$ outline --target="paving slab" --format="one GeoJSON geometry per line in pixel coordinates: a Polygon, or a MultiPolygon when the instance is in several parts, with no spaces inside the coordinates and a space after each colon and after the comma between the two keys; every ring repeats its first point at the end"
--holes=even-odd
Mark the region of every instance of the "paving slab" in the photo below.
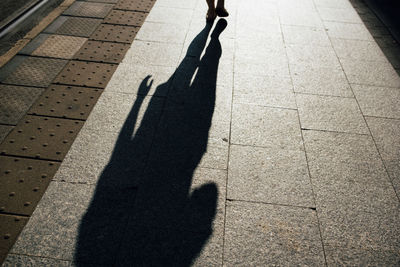
{"type": "Polygon", "coordinates": [[[104,92],[94,108],[90,116],[86,122],[85,127],[95,130],[102,131],[108,131],[119,132],[124,123],[133,123],[128,127],[132,128],[129,133],[132,137],[140,129],[139,135],[140,134],[144,135],[153,133],[160,117],[164,101],[162,98],[138,96],[129,94],[110,92],[104,92]]]}
{"type": "Polygon", "coordinates": [[[2,184],[0,191],[0,211],[12,214],[17,214],[26,216],[30,216],[38,203],[59,166],[59,163],[46,161],[39,161],[35,160],[1,156],[0,159],[1,164],[0,173],[2,184]]]}
{"type": "Polygon", "coordinates": [[[182,50],[182,45],[178,44],[159,43],[153,42],[140,41],[136,41],[131,45],[131,49],[127,53],[122,63],[126,63],[142,65],[147,65],[176,67],[182,50]]]}
{"type": "Polygon", "coordinates": [[[399,163],[400,159],[398,153],[400,145],[399,139],[400,127],[400,121],[388,119],[367,117],[366,119],[371,132],[380,154],[384,162],[386,168],[388,172],[398,196],[400,196],[400,165],[399,163]]]}
{"type": "Polygon", "coordinates": [[[5,124],[12,125],[16,125],[22,117],[26,114],[28,110],[38,97],[43,93],[44,89],[42,88],[27,87],[6,85],[0,85],[0,123],[5,124]]]}
{"type": "Polygon", "coordinates": [[[292,110],[257,106],[245,104],[234,104],[232,114],[231,144],[259,146],[264,146],[275,145],[283,149],[299,149],[302,145],[300,127],[297,112],[298,111],[292,110]]]}
{"type": "Polygon", "coordinates": [[[97,41],[88,41],[79,49],[74,57],[74,59],[91,61],[107,63],[117,63],[121,62],[126,53],[129,48],[129,44],[113,43],[97,41]]]}
{"type": "Polygon", "coordinates": [[[253,201],[276,204],[310,207],[314,207],[313,195],[310,178],[309,179],[307,164],[304,152],[300,150],[283,150],[272,146],[264,148],[233,145],[230,149],[228,187],[228,193],[227,198],[233,200],[253,201]]]}
{"type": "Polygon", "coordinates": [[[352,40],[332,38],[331,41],[336,53],[340,59],[348,59],[361,60],[376,61],[387,62],[387,59],[379,46],[375,42],[371,41],[352,40]]]}
{"type": "Polygon", "coordinates": [[[70,61],[55,79],[54,83],[70,85],[83,86],[93,87],[100,88],[105,88],[112,75],[117,68],[117,64],[110,64],[90,62],[70,61]]]}
{"type": "Polygon", "coordinates": [[[314,187],[317,204],[324,208],[339,210],[341,209],[368,212],[378,214],[387,212],[389,217],[399,204],[395,192],[388,176],[386,172],[380,155],[376,149],[374,142],[370,136],[323,132],[315,131],[304,131],[303,133],[310,172],[314,187]]]}
{"type": "Polygon", "coordinates": [[[252,203],[228,202],[227,208],[224,253],[225,265],[230,266],[247,266],[252,265],[256,266],[267,265],[284,265],[288,263],[295,265],[316,265],[320,266],[324,265],[324,259],[322,245],[319,236],[318,224],[315,211],[309,209],[252,203]]]}
{"type": "Polygon", "coordinates": [[[117,42],[130,44],[134,39],[139,29],[139,27],[124,26],[119,25],[115,25],[101,24],[90,37],[91,39],[96,40],[102,41],[117,42]]]}
{"type": "Polygon", "coordinates": [[[328,36],[332,38],[337,38],[357,40],[373,41],[373,37],[372,36],[366,27],[362,24],[335,22],[325,21],[324,23],[328,36]]]}
{"type": "Polygon", "coordinates": [[[193,12],[193,10],[180,8],[168,7],[162,7],[160,6],[159,8],[153,9],[151,13],[149,13],[148,18],[145,20],[148,22],[157,22],[161,23],[172,24],[189,25],[193,12]]]}
{"type": "Polygon", "coordinates": [[[317,9],[323,21],[332,21],[350,23],[358,23],[362,24],[362,21],[357,12],[353,9],[341,9],[328,7],[324,7],[318,6],[317,9]]]}
{"type": "Polygon", "coordinates": [[[400,79],[399,75],[393,68],[391,64],[387,62],[371,61],[363,61],[348,59],[340,59],[345,73],[350,83],[360,84],[381,86],[388,87],[400,87],[400,79]]]}
{"type": "Polygon", "coordinates": [[[124,227],[127,221],[134,196],[135,189],[115,192],[112,188],[104,189],[103,194],[95,194],[95,186],[91,185],[75,184],[59,182],[52,182],[42,199],[38,207],[21,234],[21,238],[15,243],[11,253],[43,257],[62,260],[75,260],[81,262],[111,264],[114,260],[117,249],[116,243],[121,239],[124,227]]]}
{"type": "Polygon", "coordinates": [[[116,10],[112,10],[108,16],[104,19],[104,22],[110,24],[114,24],[130,26],[141,26],[146,18],[147,14],[142,12],[128,11],[116,10]]]}
{"type": "Polygon", "coordinates": [[[58,85],[51,85],[46,90],[32,107],[29,111],[29,114],[54,117],[85,120],[89,115],[101,93],[101,89],[88,88],[68,86],[58,85]]]}
{"type": "Polygon", "coordinates": [[[173,25],[161,23],[146,22],[142,25],[141,29],[136,36],[137,40],[147,41],[160,42],[172,43],[176,43],[180,44],[184,42],[186,36],[186,32],[187,26],[185,25],[173,25]]]}
{"type": "Polygon", "coordinates": [[[331,46],[328,36],[325,30],[320,28],[298,26],[282,25],[282,29],[285,41],[285,43],[290,44],[314,45],[325,46],[331,46]]]}
{"type": "Polygon", "coordinates": [[[370,86],[360,85],[353,85],[351,86],[359,104],[362,112],[364,116],[371,116],[391,118],[395,118],[400,119],[400,109],[399,105],[400,93],[400,88],[391,88],[370,86]]]}
{"type": "Polygon", "coordinates": [[[233,96],[235,103],[255,104],[256,105],[296,109],[297,108],[293,91],[293,86],[290,77],[276,77],[272,76],[268,77],[264,76],[259,76],[237,73],[234,80],[234,94],[233,96]]]}
{"type": "Polygon", "coordinates": [[[298,64],[290,64],[290,70],[293,81],[294,89],[296,93],[312,94],[321,95],[326,95],[344,97],[354,97],[354,95],[349,84],[345,74],[340,66],[341,65],[336,66],[328,65],[322,67],[318,66],[310,66],[302,64],[298,64]]]}
{"type": "Polygon", "coordinates": [[[20,56],[16,56],[5,67],[9,66],[13,69],[12,73],[5,77],[2,81],[3,83],[19,85],[23,85],[41,87],[47,87],[62,68],[66,65],[67,61],[65,60],[57,59],[41,58],[20,56]],[[18,62],[16,64],[13,62],[18,62]]]}
{"type": "Polygon", "coordinates": [[[0,141],[1,143],[12,130],[15,127],[13,126],[0,125],[0,141]]]}
{"type": "Polygon", "coordinates": [[[156,1],[157,0],[144,0],[138,1],[124,0],[120,0],[114,7],[115,9],[128,10],[136,11],[149,12],[153,6],[156,1]]]}
{"type": "Polygon", "coordinates": [[[9,250],[17,239],[24,226],[25,226],[28,220],[26,217],[10,215],[2,214],[0,216],[0,234],[1,238],[0,243],[0,252],[5,251],[5,252],[9,250]]]}
{"type": "Polygon", "coordinates": [[[345,98],[325,96],[310,95],[300,94],[296,94],[296,98],[299,111],[300,122],[302,128],[309,129],[342,132],[364,134],[368,134],[369,132],[364,119],[355,99],[353,98],[345,98]]]}
{"type": "Polygon", "coordinates": [[[48,57],[57,58],[68,59],[72,59],[73,55],[77,52],[87,39],[86,38],[69,36],[55,35],[50,35],[50,36],[33,51],[32,51],[31,55],[36,56],[48,57]]]}
{"type": "Polygon", "coordinates": [[[323,28],[323,24],[321,19],[319,15],[316,11],[311,10],[291,9],[280,9],[280,18],[281,24],[285,25],[304,26],[310,27],[323,28]]]}
{"type": "Polygon", "coordinates": [[[26,115],[21,121],[7,137],[0,146],[1,155],[9,155],[51,160],[58,161],[62,160],[69,149],[72,143],[83,124],[82,121],[67,120],[26,115]]]}
{"type": "Polygon", "coordinates": [[[51,258],[38,257],[30,256],[23,255],[13,254],[10,253],[5,260],[2,266],[5,267],[9,267],[16,266],[14,267],[33,266],[52,266],[69,267],[71,266],[71,262],[67,261],[51,259],[51,258]]]}
{"type": "Polygon", "coordinates": [[[105,91],[110,91],[123,93],[153,95],[163,97],[167,96],[169,88],[175,69],[175,67],[151,66],[142,65],[120,64],[109,83],[105,91]],[[143,83],[150,85],[150,89],[146,92],[142,92],[141,87],[143,83]]]}
{"type": "Polygon", "coordinates": [[[100,19],[90,18],[76,17],[60,16],[51,24],[43,31],[49,33],[54,33],[64,35],[68,35],[84,37],[89,37],[96,29],[100,24],[102,20],[100,19]]]}
{"type": "Polygon", "coordinates": [[[82,17],[104,18],[105,18],[109,12],[110,12],[114,5],[110,4],[98,3],[90,2],[76,1],[62,14],[66,15],[82,17]]]}

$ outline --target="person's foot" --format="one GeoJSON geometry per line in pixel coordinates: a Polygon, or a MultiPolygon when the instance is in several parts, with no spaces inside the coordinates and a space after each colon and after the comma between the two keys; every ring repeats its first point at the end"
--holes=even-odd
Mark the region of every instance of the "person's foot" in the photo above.
{"type": "Polygon", "coordinates": [[[220,17],[228,17],[229,15],[228,11],[223,7],[221,8],[222,7],[218,7],[215,9],[215,13],[220,17]]]}
{"type": "Polygon", "coordinates": [[[217,15],[215,8],[214,10],[212,9],[208,9],[206,17],[206,21],[209,23],[214,21],[216,19],[217,15]]]}

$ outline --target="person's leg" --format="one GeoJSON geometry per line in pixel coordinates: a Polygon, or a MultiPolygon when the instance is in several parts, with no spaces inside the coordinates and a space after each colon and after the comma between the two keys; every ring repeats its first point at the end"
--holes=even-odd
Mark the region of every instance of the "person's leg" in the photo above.
{"type": "Polygon", "coordinates": [[[225,0],[218,0],[217,3],[216,9],[214,10],[216,10],[216,14],[221,17],[225,17],[229,16],[229,14],[227,10],[225,8],[224,4],[225,0]]]}
{"type": "Polygon", "coordinates": [[[207,16],[206,18],[208,22],[209,22],[213,21],[216,17],[217,15],[215,11],[215,7],[214,0],[206,0],[208,7],[207,16]]]}

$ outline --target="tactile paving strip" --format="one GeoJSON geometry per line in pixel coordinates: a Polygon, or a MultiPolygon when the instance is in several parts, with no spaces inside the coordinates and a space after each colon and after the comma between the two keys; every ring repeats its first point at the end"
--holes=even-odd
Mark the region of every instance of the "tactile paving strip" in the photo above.
{"type": "Polygon", "coordinates": [[[135,1],[129,0],[120,0],[116,5],[114,8],[117,9],[127,10],[136,11],[149,12],[153,6],[155,2],[155,0],[133,0],[135,1]]]}
{"type": "Polygon", "coordinates": [[[121,62],[130,45],[126,44],[95,41],[88,41],[78,52],[75,56],[75,59],[83,60],[94,61],[109,63],[117,63],[121,62]]]}
{"type": "Polygon", "coordinates": [[[42,88],[26,87],[7,85],[0,85],[0,123],[3,124],[16,125],[18,122],[26,113],[31,106],[36,100],[44,91],[45,89],[42,88]]]}
{"type": "Polygon", "coordinates": [[[58,58],[71,59],[78,50],[80,49],[87,39],[86,38],[69,36],[55,35],[50,35],[31,55],[40,56],[58,58]]]}
{"type": "Polygon", "coordinates": [[[55,80],[55,83],[70,85],[84,86],[101,88],[105,88],[112,75],[116,69],[117,65],[113,64],[109,64],[89,62],[72,61],[68,63],[68,64],[58,76],[55,80]]]}
{"type": "Polygon", "coordinates": [[[30,110],[29,114],[75,119],[80,119],[85,120],[96,103],[100,95],[102,90],[98,89],[57,85],[51,85],[30,110]]]}
{"type": "Polygon", "coordinates": [[[120,0],[85,0],[88,2],[93,2],[106,3],[110,3],[114,4],[118,2],[120,0]]]}
{"type": "Polygon", "coordinates": [[[0,155],[6,155],[28,157],[32,158],[61,161],[64,158],[77,134],[83,125],[82,121],[69,120],[34,116],[26,115],[21,121],[5,139],[0,146],[0,155]]]}
{"type": "Polygon", "coordinates": [[[98,19],[89,18],[85,18],[71,17],[61,16],[50,26],[44,32],[66,35],[78,36],[85,37],[89,37],[96,29],[100,25],[102,20],[98,19]]]}
{"type": "Polygon", "coordinates": [[[141,26],[143,23],[145,19],[147,14],[142,12],[126,11],[117,10],[113,10],[104,20],[105,23],[114,24],[124,25],[133,26],[141,26]]]}
{"type": "Polygon", "coordinates": [[[87,2],[77,1],[68,8],[63,14],[66,15],[77,16],[86,17],[103,18],[107,16],[107,15],[111,10],[113,6],[112,4],[97,3],[91,2],[87,2]]]}
{"type": "Polygon", "coordinates": [[[0,217],[0,250],[7,251],[12,247],[23,228],[26,224],[28,220],[28,218],[24,217],[16,216],[1,214],[0,217]]]}
{"type": "Polygon", "coordinates": [[[38,202],[39,202],[47,187],[59,167],[60,163],[47,161],[0,156],[0,178],[1,182],[0,193],[0,212],[3,212],[22,215],[31,215],[38,202]]]}
{"type": "Polygon", "coordinates": [[[116,25],[111,25],[103,24],[98,27],[98,28],[89,39],[104,41],[117,42],[126,43],[131,44],[134,39],[139,29],[139,27],[124,26],[116,25]]]}
{"type": "Polygon", "coordinates": [[[9,84],[22,85],[42,87],[47,87],[58,73],[64,67],[67,62],[66,60],[56,59],[41,58],[31,57],[27,57],[3,82],[9,84]]]}

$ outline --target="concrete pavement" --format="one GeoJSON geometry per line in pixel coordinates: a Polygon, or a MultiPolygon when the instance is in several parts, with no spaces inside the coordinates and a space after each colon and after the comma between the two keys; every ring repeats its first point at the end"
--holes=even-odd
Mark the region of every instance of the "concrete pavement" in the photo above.
{"type": "Polygon", "coordinates": [[[400,262],[400,137],[400,77],[383,51],[356,11],[365,7],[361,1],[335,0],[228,0],[226,4],[231,16],[225,19],[217,19],[212,27],[205,24],[206,3],[199,0],[157,0],[124,58],[116,70],[17,241],[2,266],[222,266],[348,266],[398,266],[400,262]]]}

